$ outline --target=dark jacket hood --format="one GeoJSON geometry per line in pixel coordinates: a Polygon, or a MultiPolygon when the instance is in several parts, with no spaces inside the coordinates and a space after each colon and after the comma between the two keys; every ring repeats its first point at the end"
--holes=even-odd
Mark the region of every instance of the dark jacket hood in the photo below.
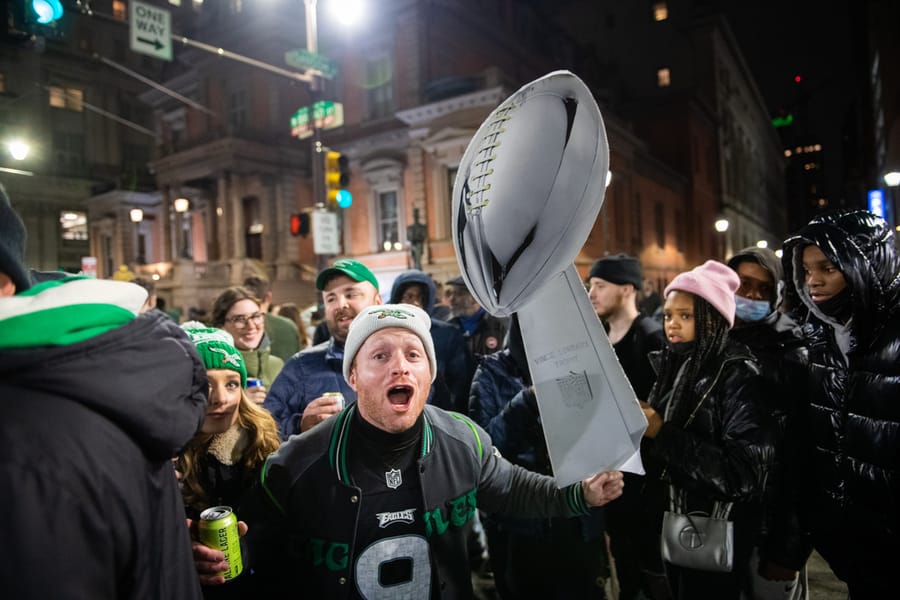
{"type": "Polygon", "coordinates": [[[900,298],[900,258],[895,251],[893,231],[884,220],[866,211],[853,211],[817,217],[786,241],[783,262],[785,277],[807,309],[820,319],[831,323],[835,322],[820,311],[810,297],[806,288],[802,263],[803,248],[811,244],[817,245],[828,258],[843,274],[853,299],[852,327],[855,337],[862,343],[870,342],[877,334],[888,317],[897,312],[900,298]]]}
{"type": "MultiPolygon", "coordinates": [[[[204,368],[193,344],[181,328],[162,313],[152,311],[95,337],[69,345],[0,349],[0,380],[15,393],[33,391],[68,399],[80,404],[112,421],[136,441],[150,459],[157,460],[174,457],[198,431],[206,412],[208,382],[204,368]]],[[[14,396],[2,399],[13,402],[18,400],[14,396]]]]}
{"type": "Polygon", "coordinates": [[[727,261],[727,265],[731,268],[736,271],[739,264],[743,262],[752,262],[757,264],[769,272],[775,282],[776,292],[775,303],[771,306],[776,309],[779,307],[783,298],[784,278],[784,271],[780,260],[776,254],[769,248],[749,247],[741,250],[735,254],[727,261]]]}
{"type": "Polygon", "coordinates": [[[419,270],[411,269],[400,274],[395,280],[391,289],[390,304],[396,304],[401,302],[403,288],[408,284],[413,283],[423,284],[426,288],[427,292],[423,309],[430,315],[432,314],[436,295],[436,287],[432,278],[427,274],[419,270]]]}

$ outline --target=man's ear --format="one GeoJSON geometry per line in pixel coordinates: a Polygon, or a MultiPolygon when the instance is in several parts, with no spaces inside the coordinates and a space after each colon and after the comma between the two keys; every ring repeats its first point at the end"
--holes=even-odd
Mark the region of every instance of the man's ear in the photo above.
{"type": "Polygon", "coordinates": [[[376,305],[384,304],[380,292],[376,292],[374,299],[376,305]]]}
{"type": "Polygon", "coordinates": [[[356,374],[355,361],[351,367],[348,378],[348,383],[352,390],[358,393],[356,382],[357,378],[356,374]]]}

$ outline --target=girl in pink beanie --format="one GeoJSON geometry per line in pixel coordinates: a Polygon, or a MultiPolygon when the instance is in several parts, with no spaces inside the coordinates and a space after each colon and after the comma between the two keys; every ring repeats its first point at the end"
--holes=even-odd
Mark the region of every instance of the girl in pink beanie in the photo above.
{"type": "Polygon", "coordinates": [[[648,474],[641,498],[648,515],[648,530],[642,540],[648,563],[640,566],[647,573],[665,574],[674,599],[714,598],[739,600],[749,580],[750,555],[761,525],[763,482],[772,465],[774,449],[774,429],[762,408],[767,384],[760,374],[759,364],[746,347],[727,338],[735,316],[734,294],[740,284],[736,273],[721,262],[709,261],[692,270],[678,275],[665,289],[664,326],[669,346],[652,357],[658,365],[658,379],[646,402],[641,403],[649,423],[642,444],[642,457],[648,474]],[[673,498],[681,505],[683,513],[695,512],[710,514],[728,508],[733,527],[733,548],[730,567],[723,572],[679,566],[663,559],[660,549],[663,515],[673,498]]]}

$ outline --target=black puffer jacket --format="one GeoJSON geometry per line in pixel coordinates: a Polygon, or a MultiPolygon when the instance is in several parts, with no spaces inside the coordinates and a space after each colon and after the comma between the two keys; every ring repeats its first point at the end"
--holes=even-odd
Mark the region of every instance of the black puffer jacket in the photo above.
{"type": "MultiPolygon", "coordinates": [[[[192,558],[183,505],[171,461],[199,427],[206,410],[207,377],[193,344],[179,327],[160,312],[151,312],[100,335],[73,344],[0,349],[0,400],[4,406],[0,430],[0,533],[5,546],[0,575],[0,595],[10,598],[107,599],[160,600],[201,598],[192,558]]],[[[46,327],[52,327],[53,314],[47,314],[46,327]]]]}
{"type": "MultiPolygon", "coordinates": [[[[686,428],[671,422],[664,422],[655,439],[644,438],[642,453],[647,469],[645,501],[657,534],[644,542],[654,544],[657,552],[662,513],[668,506],[668,482],[687,493],[687,510],[709,512],[714,502],[734,502],[731,518],[734,523],[735,576],[742,576],[737,567],[749,554],[761,526],[762,513],[761,509],[764,481],[774,459],[775,424],[764,411],[762,400],[768,392],[768,385],[760,373],[759,364],[745,346],[730,341],[712,369],[700,373],[687,400],[695,407],[700,404],[695,417],[686,428]]],[[[649,402],[660,415],[665,415],[671,395],[666,383],[659,379],[651,394],[649,402]]],[[[651,354],[652,360],[676,360],[669,349],[651,354]]]]}
{"type": "Polygon", "coordinates": [[[809,509],[816,545],[838,575],[849,582],[877,577],[893,579],[890,562],[895,566],[900,555],[900,368],[900,258],[895,251],[893,233],[882,219],[863,211],[817,218],[785,243],[784,265],[788,279],[811,314],[804,330],[809,339],[809,368],[808,447],[812,451],[805,507],[809,509]],[[846,329],[822,313],[811,300],[805,285],[802,257],[804,247],[815,243],[843,274],[853,300],[852,317],[846,329]],[[841,344],[836,333],[850,333],[841,344]]]}

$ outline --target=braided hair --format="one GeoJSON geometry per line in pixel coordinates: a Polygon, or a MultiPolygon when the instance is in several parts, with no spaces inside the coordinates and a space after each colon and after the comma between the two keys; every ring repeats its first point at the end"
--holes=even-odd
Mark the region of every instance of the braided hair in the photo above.
{"type": "Polygon", "coordinates": [[[693,299],[693,308],[695,329],[694,344],[690,352],[684,357],[679,356],[669,348],[665,352],[660,375],[650,396],[656,397],[665,394],[666,390],[675,385],[669,403],[673,406],[669,421],[679,426],[683,426],[696,405],[696,401],[691,396],[701,373],[709,370],[719,360],[726,345],[729,326],[725,318],[704,299],[694,294],[690,294],[693,299]],[[677,374],[684,361],[688,362],[683,376],[675,382],[677,374]]]}

